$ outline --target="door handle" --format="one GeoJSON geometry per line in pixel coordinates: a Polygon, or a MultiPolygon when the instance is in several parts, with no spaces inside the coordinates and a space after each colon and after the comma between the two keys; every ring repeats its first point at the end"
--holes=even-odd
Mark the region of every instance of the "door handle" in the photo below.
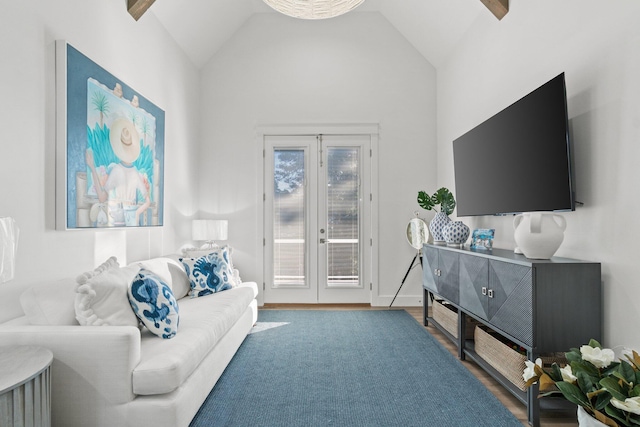
{"type": "Polygon", "coordinates": [[[320,240],[320,244],[324,244],[326,243],[326,239],[325,238],[321,238],[320,240]]]}
{"type": "Polygon", "coordinates": [[[482,295],[485,296],[487,295],[487,287],[482,287],[482,295]]]}
{"type": "Polygon", "coordinates": [[[488,297],[490,298],[494,298],[494,291],[493,289],[489,289],[488,292],[488,297]]]}

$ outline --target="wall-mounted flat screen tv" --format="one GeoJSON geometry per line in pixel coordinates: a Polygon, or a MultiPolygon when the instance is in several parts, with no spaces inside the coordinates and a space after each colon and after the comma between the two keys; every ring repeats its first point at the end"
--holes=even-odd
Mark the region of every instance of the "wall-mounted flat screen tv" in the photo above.
{"type": "Polygon", "coordinates": [[[568,123],[565,77],[562,73],[463,135],[453,141],[455,192],[458,216],[500,215],[539,211],[567,211],[575,209],[571,151],[568,123]]]}

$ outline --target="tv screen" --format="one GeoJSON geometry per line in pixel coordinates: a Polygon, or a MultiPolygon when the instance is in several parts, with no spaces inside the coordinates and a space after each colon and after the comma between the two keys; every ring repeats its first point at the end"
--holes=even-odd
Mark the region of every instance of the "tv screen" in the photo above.
{"type": "Polygon", "coordinates": [[[539,211],[556,211],[575,210],[567,111],[565,77],[562,73],[455,140],[453,144],[457,216],[495,215],[539,211]]]}

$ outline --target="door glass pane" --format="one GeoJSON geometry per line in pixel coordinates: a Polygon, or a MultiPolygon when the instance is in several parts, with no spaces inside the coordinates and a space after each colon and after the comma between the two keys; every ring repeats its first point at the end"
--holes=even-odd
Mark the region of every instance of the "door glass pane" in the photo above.
{"type": "Polygon", "coordinates": [[[274,233],[274,287],[298,287],[306,285],[305,247],[305,193],[304,189],[305,173],[304,149],[275,149],[274,154],[274,211],[273,215],[274,221],[273,227],[274,233]]]}
{"type": "Polygon", "coordinates": [[[360,285],[359,275],[360,253],[359,241],[360,225],[360,149],[356,147],[329,147],[327,153],[327,242],[326,246],[327,254],[327,283],[328,287],[351,287],[360,285]]]}

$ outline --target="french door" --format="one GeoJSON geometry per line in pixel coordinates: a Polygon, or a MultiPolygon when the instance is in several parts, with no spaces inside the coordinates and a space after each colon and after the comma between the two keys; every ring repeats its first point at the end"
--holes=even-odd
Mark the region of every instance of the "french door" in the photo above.
{"type": "Polygon", "coordinates": [[[371,259],[371,184],[371,139],[369,135],[315,135],[311,136],[265,136],[264,248],[265,284],[264,298],[266,303],[367,303],[371,301],[370,283],[371,259]]]}

